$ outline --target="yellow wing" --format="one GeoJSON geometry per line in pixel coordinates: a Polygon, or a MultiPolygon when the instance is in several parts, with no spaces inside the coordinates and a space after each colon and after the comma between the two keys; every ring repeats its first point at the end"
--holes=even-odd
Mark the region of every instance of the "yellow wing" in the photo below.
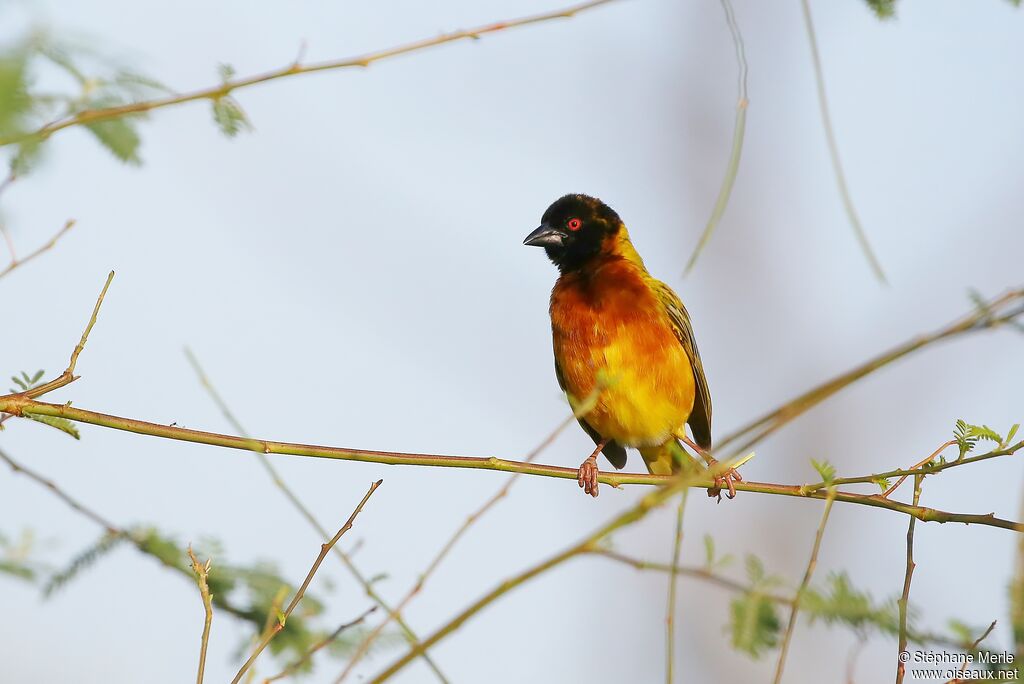
{"type": "Polygon", "coordinates": [[[712,405],[709,391],[698,349],[695,340],[689,316],[679,297],[663,282],[654,280],[653,285],[662,304],[665,308],[676,336],[686,353],[693,372],[696,390],[693,408],[687,421],[698,445],[705,449],[710,449],[712,443],[711,434],[712,405]]]}

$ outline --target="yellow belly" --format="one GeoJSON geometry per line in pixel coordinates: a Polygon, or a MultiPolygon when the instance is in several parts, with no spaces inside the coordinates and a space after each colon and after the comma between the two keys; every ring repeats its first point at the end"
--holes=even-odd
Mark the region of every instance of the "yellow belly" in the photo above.
{"type": "Polygon", "coordinates": [[[683,429],[693,405],[695,389],[692,371],[684,350],[674,338],[661,345],[637,343],[635,331],[627,330],[604,346],[590,349],[576,345],[563,345],[559,359],[570,403],[576,411],[595,392],[598,398],[584,419],[604,438],[612,439],[624,446],[635,447],[660,445],[683,429]]]}

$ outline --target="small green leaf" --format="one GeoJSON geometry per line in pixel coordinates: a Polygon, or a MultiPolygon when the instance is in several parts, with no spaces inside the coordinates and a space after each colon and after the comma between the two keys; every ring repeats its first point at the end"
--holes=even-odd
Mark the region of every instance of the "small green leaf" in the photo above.
{"type": "Polygon", "coordinates": [[[886,491],[891,486],[890,479],[883,477],[872,478],[872,482],[878,486],[882,492],[886,491]]]}
{"type": "Polygon", "coordinates": [[[765,577],[764,567],[762,561],[756,556],[752,554],[748,554],[746,558],[746,568],[749,581],[755,585],[760,584],[765,577]]]}
{"type": "Polygon", "coordinates": [[[830,484],[835,479],[836,471],[834,467],[827,461],[819,461],[815,459],[811,459],[811,463],[822,479],[826,484],[830,484]]]}
{"type": "Polygon", "coordinates": [[[741,597],[734,599],[730,605],[730,621],[729,630],[731,634],[733,646],[755,658],[759,657],[763,651],[777,646],[781,623],[774,604],[764,596],[756,592],[750,592],[741,597]]]}
{"type": "Polygon", "coordinates": [[[243,130],[248,130],[252,127],[245,113],[235,99],[227,95],[213,100],[212,105],[213,117],[221,131],[228,137],[233,137],[243,130]]]}
{"type": "Polygon", "coordinates": [[[893,18],[895,15],[895,10],[896,0],[867,0],[867,3],[878,18],[883,20],[893,18]]]}
{"type": "Polygon", "coordinates": [[[69,420],[61,417],[32,414],[27,414],[27,417],[34,421],[48,425],[57,429],[71,436],[77,440],[81,438],[76,425],[69,420]]]}
{"type": "Polygon", "coordinates": [[[235,76],[236,72],[235,68],[231,65],[226,63],[220,63],[218,66],[218,74],[223,82],[228,82],[235,76]]]}
{"type": "Polygon", "coordinates": [[[24,116],[31,110],[32,100],[28,92],[27,77],[27,55],[21,50],[15,53],[0,56],[0,134],[15,134],[21,131],[24,116]]]}
{"type": "Polygon", "coordinates": [[[141,159],[138,155],[141,139],[132,122],[126,117],[122,117],[86,124],[86,127],[104,147],[122,162],[133,165],[141,165],[141,159]]]}
{"type": "Polygon", "coordinates": [[[1012,425],[1007,435],[1005,443],[1008,444],[1012,443],[1015,436],[1020,427],[1019,423],[1012,425]]]}

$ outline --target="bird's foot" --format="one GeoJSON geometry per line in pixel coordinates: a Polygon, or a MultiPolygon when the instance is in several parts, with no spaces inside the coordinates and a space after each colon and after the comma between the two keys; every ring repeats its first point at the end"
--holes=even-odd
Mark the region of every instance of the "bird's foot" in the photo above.
{"type": "Polygon", "coordinates": [[[584,489],[585,494],[589,494],[593,497],[598,497],[598,473],[597,460],[595,455],[590,455],[580,466],[578,470],[578,483],[579,487],[584,489]]]}
{"type": "MultiPolygon", "coordinates": [[[[734,468],[729,469],[715,477],[713,487],[709,488],[707,491],[709,497],[717,497],[718,502],[720,502],[723,488],[728,491],[727,498],[732,499],[736,496],[735,482],[741,482],[742,478],[738,471],[734,468]]],[[[718,463],[714,458],[707,457],[709,469],[713,468],[718,463]]]]}

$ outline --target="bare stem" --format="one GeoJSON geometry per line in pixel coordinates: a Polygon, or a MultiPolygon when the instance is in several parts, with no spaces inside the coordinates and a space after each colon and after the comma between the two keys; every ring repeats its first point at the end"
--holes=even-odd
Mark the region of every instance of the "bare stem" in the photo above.
{"type": "MultiPolygon", "coordinates": [[[[368,634],[348,661],[345,668],[336,680],[339,684],[352,672],[355,666],[368,652],[374,642],[381,634],[392,618],[400,621],[402,612],[416,595],[420,593],[426,582],[433,574],[464,534],[493,507],[507,496],[513,484],[520,474],[516,473],[491,497],[478,509],[467,518],[442,547],[395,609],[368,634]]],[[[533,449],[526,455],[524,462],[529,463],[542,453],[576,417],[570,414],[533,449]]]]}
{"type": "Polygon", "coordinates": [[[237,684],[243,676],[274,637],[284,629],[288,618],[300,602],[314,575],[332,548],[352,526],[355,519],[376,489],[382,484],[382,480],[378,480],[372,484],[367,492],[351,514],[346,522],[328,542],[321,545],[321,550],[303,582],[298,589],[283,614],[279,615],[272,628],[266,633],[252,653],[233,678],[232,684],[237,684]]]}
{"type": "Polygon", "coordinates": [[[811,389],[718,440],[715,451],[722,453],[725,446],[745,439],[741,446],[734,448],[733,455],[746,454],[752,446],[791,421],[846,387],[868,375],[898,360],[939,341],[954,338],[971,332],[994,328],[1013,322],[1024,313],[1024,289],[1013,289],[977,306],[968,314],[933,332],[915,337],[900,345],[865,362],[811,389]]]}
{"type": "Polygon", "coordinates": [[[802,599],[807,590],[817,563],[817,559],[825,528],[829,518],[834,500],[835,488],[829,488],[829,495],[826,499],[824,509],[817,530],[811,554],[802,580],[791,608],[773,680],[774,684],[780,684],[797,617],[802,599]]]}
{"type": "MultiPolygon", "coordinates": [[[[680,566],[675,571],[678,576],[692,578],[734,593],[746,594],[756,590],[761,597],[783,606],[792,607],[796,600],[795,596],[767,593],[762,588],[732,579],[701,566],[680,566]]],[[[674,570],[670,564],[653,562],[639,559],[606,548],[597,548],[588,552],[588,554],[605,558],[634,568],[640,571],[652,571],[670,573],[674,570]]],[[[961,640],[938,633],[918,632],[908,630],[908,639],[915,643],[940,645],[967,651],[970,647],[961,640]]]]}
{"type": "MultiPolygon", "coordinates": [[[[418,637],[406,620],[384,600],[348,554],[337,544],[332,550],[334,554],[363,589],[367,596],[386,611],[388,618],[394,618],[406,639],[412,645],[418,644],[418,637]]],[[[265,471],[285,497],[322,539],[326,541],[331,537],[327,530],[285,481],[263,451],[258,449],[254,452],[265,471]]],[[[227,420],[240,435],[248,437],[248,433],[213,384],[192,351],[186,347],[185,355],[196,374],[201,384],[227,420]]],[[[423,653],[423,660],[442,684],[447,684],[448,680],[428,653],[423,653]]]]}
{"type": "Polygon", "coordinates": [[[11,260],[6,267],[0,270],[0,278],[2,278],[17,268],[31,261],[53,248],[56,244],[75,224],[74,219],[69,219],[58,232],[45,243],[34,251],[21,259],[17,259],[13,245],[5,229],[3,234],[11,254],[11,260]]]}
{"type": "Polygon", "coordinates": [[[709,241],[728,204],[738,171],[745,133],[746,116],[749,103],[747,89],[747,78],[748,68],[743,40],[736,20],[734,11],[729,0],[721,1],[734,46],[739,69],[738,78],[738,93],[732,141],[728,163],[712,213],[697,244],[686,265],[684,275],[688,274],[694,267],[698,258],[709,241]]]}
{"type": "Polygon", "coordinates": [[[263,684],[267,684],[292,675],[295,673],[317,652],[336,640],[342,633],[351,628],[360,624],[372,613],[379,607],[377,606],[372,606],[355,619],[341,625],[333,632],[312,646],[298,659],[290,664],[278,673],[264,680],[263,684]]]}
{"type": "Polygon", "coordinates": [[[188,548],[188,554],[195,577],[200,591],[205,613],[204,624],[201,640],[200,656],[197,677],[197,684],[203,684],[208,644],[213,614],[212,599],[207,580],[211,565],[209,558],[205,564],[200,563],[196,557],[190,544],[188,548]]]}
{"type": "Polygon", "coordinates": [[[78,343],[73,350],[67,367],[63,373],[53,380],[13,396],[19,396],[32,400],[73,382],[78,378],[74,374],[78,358],[84,349],[89,335],[97,320],[99,312],[115,273],[111,270],[94,306],[92,313],[78,343]]]}
{"type": "MultiPolygon", "coordinates": [[[[984,632],[972,643],[967,652],[972,654],[977,650],[983,640],[984,641],[994,629],[998,621],[993,620],[984,632]]],[[[961,675],[965,673],[968,665],[968,661],[966,658],[959,669],[961,675]]],[[[955,678],[951,684],[958,684],[963,680],[959,678],[955,678]]]]}
{"type": "MultiPolygon", "coordinates": [[[[898,603],[899,619],[898,660],[895,684],[902,684],[905,674],[905,666],[902,654],[907,650],[908,636],[908,614],[909,596],[912,578],[916,565],[913,559],[913,549],[916,518],[910,518],[906,540],[906,565],[903,589],[898,603]]],[[[916,506],[919,501],[924,475],[914,475],[913,502],[916,506]]]]}
{"type": "Polygon", "coordinates": [[[683,536],[683,525],[685,508],[688,496],[688,490],[684,490],[681,495],[677,511],[673,543],[672,562],[670,570],[666,611],[666,684],[672,684],[674,679],[675,625],[675,610],[681,551],[683,536]]]}
{"type": "MultiPolygon", "coordinates": [[[[521,585],[575,557],[595,550],[601,540],[619,529],[633,524],[693,483],[695,475],[683,474],[670,477],[668,484],[644,496],[635,506],[620,514],[579,542],[507,579],[458,614],[431,635],[423,640],[420,647],[412,649],[371,680],[370,684],[379,684],[397,673],[416,657],[418,648],[428,649],[455,631],[464,623],[494,601],[521,585]]],[[[719,474],[725,470],[720,467],[711,467],[712,477],[719,474]]]]}
{"type": "MultiPolygon", "coordinates": [[[[117,525],[79,501],[59,487],[53,481],[15,461],[4,451],[0,449],[0,459],[8,464],[15,473],[26,476],[49,490],[72,509],[102,527],[108,535],[124,538],[140,552],[156,559],[166,567],[178,573],[192,577],[192,572],[186,568],[168,562],[165,557],[153,551],[146,543],[128,530],[117,525]]],[[[220,595],[213,595],[212,600],[218,609],[246,621],[250,620],[249,612],[236,606],[220,595]]]]}
{"type": "Polygon", "coordinates": [[[801,0],[804,21],[809,40],[814,68],[819,106],[835,177],[845,210],[856,237],[872,269],[880,282],[887,284],[886,276],[873,250],[861,223],[847,185],[830,116],[820,55],[808,0],[801,0]]]}

